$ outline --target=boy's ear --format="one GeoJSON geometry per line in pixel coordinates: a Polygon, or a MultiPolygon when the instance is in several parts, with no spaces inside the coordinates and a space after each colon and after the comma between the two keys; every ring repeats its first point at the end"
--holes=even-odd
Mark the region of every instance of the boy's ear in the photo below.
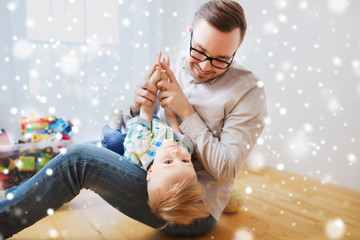
{"type": "Polygon", "coordinates": [[[149,168],[149,170],[148,170],[146,178],[147,182],[149,182],[151,178],[152,174],[152,164],[149,168]]]}

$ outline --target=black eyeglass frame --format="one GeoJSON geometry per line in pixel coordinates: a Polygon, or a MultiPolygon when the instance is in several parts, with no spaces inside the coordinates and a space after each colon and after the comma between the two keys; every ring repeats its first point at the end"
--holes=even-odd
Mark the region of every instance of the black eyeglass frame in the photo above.
{"type": "Polygon", "coordinates": [[[189,55],[193,58],[199,61],[204,62],[208,60],[209,60],[211,65],[216,68],[218,69],[222,69],[222,70],[226,69],[230,67],[234,59],[234,57],[237,51],[235,51],[231,58],[231,61],[229,62],[224,61],[219,59],[210,57],[208,56],[204,53],[192,47],[192,43],[193,31],[191,31],[190,46],[190,48],[189,55]],[[191,55],[191,51],[193,50],[205,56],[207,58],[203,59],[199,59],[191,55]],[[215,60],[226,64],[228,65],[224,68],[218,67],[213,65],[212,61],[215,60]]]}

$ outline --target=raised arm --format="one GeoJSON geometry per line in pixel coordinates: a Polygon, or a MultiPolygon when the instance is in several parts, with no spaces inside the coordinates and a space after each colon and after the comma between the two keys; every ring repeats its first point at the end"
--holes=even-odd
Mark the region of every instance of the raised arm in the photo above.
{"type": "Polygon", "coordinates": [[[266,115],[266,107],[265,100],[260,97],[264,95],[263,89],[255,86],[236,102],[235,101],[230,111],[225,113],[220,134],[216,134],[212,132],[201,117],[196,113],[183,122],[180,126],[181,131],[192,140],[196,147],[198,156],[204,167],[211,176],[217,181],[223,184],[231,183],[234,179],[239,171],[245,163],[247,157],[253,148],[264,127],[264,119],[266,115]]]}
{"type": "MultiPolygon", "coordinates": [[[[156,69],[152,74],[147,81],[151,84],[151,85],[156,86],[156,83],[162,78],[164,74],[162,72],[161,65],[160,67],[161,51],[157,56],[157,64],[156,69]]],[[[149,106],[145,104],[141,104],[140,109],[140,117],[141,117],[151,122],[153,115],[155,110],[156,104],[149,106]]]]}

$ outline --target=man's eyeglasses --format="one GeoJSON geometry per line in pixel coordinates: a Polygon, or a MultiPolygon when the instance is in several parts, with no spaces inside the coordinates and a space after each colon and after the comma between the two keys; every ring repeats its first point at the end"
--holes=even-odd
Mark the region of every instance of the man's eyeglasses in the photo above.
{"type": "Polygon", "coordinates": [[[195,59],[202,62],[209,60],[212,66],[219,69],[226,69],[230,66],[233,61],[236,52],[232,55],[231,60],[232,61],[228,62],[218,59],[207,56],[206,54],[192,47],[192,39],[193,33],[191,30],[190,47],[190,56],[195,59]]]}

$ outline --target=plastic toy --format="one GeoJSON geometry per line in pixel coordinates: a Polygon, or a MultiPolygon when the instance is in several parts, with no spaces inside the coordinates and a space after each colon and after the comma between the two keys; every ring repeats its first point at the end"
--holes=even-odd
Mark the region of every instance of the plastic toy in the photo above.
{"type": "Polygon", "coordinates": [[[6,129],[1,129],[0,132],[0,145],[8,145],[10,144],[10,140],[5,130],[6,129]]]}
{"type": "Polygon", "coordinates": [[[240,208],[242,206],[243,202],[242,196],[240,190],[236,189],[233,189],[231,195],[231,197],[228,203],[223,212],[226,213],[233,213],[237,212],[240,208]]]}
{"type": "Polygon", "coordinates": [[[38,142],[44,140],[48,140],[52,138],[52,136],[48,134],[44,133],[45,134],[39,134],[35,132],[31,133],[26,133],[24,136],[24,143],[33,143],[38,142]]]}
{"type": "Polygon", "coordinates": [[[0,188],[4,189],[9,188],[15,185],[18,185],[19,183],[19,174],[14,161],[10,158],[0,158],[0,184],[2,184],[0,187],[0,188]]]}
{"type": "Polygon", "coordinates": [[[51,140],[55,139],[60,140],[69,140],[73,134],[71,121],[64,121],[63,119],[52,116],[42,118],[38,118],[33,114],[28,118],[24,117],[21,119],[22,139],[19,140],[19,143],[32,143],[39,142],[43,140],[51,140]]]}
{"type": "Polygon", "coordinates": [[[21,123],[22,137],[18,142],[20,144],[11,145],[7,134],[3,128],[0,132],[0,184],[2,184],[1,188],[6,189],[18,184],[31,177],[35,174],[50,161],[54,157],[59,153],[60,148],[65,147],[71,144],[72,128],[71,122],[67,122],[62,119],[51,116],[51,117],[38,118],[33,114],[28,118],[22,118],[21,123]]]}
{"type": "Polygon", "coordinates": [[[54,122],[56,119],[57,118],[52,116],[43,118],[37,118],[34,114],[30,114],[32,115],[28,118],[24,117],[21,119],[21,123],[22,135],[24,135],[26,133],[30,133],[35,132],[39,134],[47,133],[45,129],[48,127],[49,127],[50,123],[54,122]]]}
{"type": "Polygon", "coordinates": [[[0,157],[0,178],[4,185],[3,187],[4,189],[19,184],[23,181],[31,177],[35,174],[51,160],[56,154],[54,152],[52,147],[47,147],[44,149],[38,148],[24,149],[20,149],[12,152],[11,156],[5,157],[0,157]]]}
{"type": "Polygon", "coordinates": [[[37,161],[37,163],[38,163],[36,167],[37,167],[37,171],[41,169],[40,168],[44,167],[54,156],[55,155],[52,148],[50,147],[46,147],[44,151],[41,155],[40,161],[37,161]]]}
{"type": "Polygon", "coordinates": [[[73,134],[72,129],[72,125],[70,122],[66,122],[62,119],[57,118],[54,122],[50,123],[49,127],[46,129],[48,133],[51,133],[56,132],[61,133],[66,136],[69,137],[71,137],[73,134]]]}

